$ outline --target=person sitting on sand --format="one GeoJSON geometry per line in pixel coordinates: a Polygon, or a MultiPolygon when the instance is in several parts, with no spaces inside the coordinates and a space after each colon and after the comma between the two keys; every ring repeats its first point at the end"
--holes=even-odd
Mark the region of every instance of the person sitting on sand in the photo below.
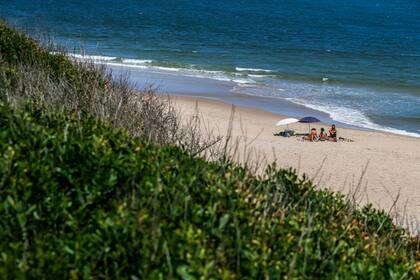
{"type": "Polygon", "coordinates": [[[326,133],[324,128],[322,128],[320,129],[319,140],[322,141],[328,140],[328,136],[327,133],[326,133]]]}
{"type": "Polygon", "coordinates": [[[316,128],[312,128],[309,134],[309,135],[303,137],[303,140],[313,141],[312,142],[318,141],[318,137],[316,128]]]}
{"type": "Polygon", "coordinates": [[[337,139],[337,132],[335,124],[332,124],[331,129],[329,131],[329,138],[333,138],[331,139],[336,141],[337,139]]]}

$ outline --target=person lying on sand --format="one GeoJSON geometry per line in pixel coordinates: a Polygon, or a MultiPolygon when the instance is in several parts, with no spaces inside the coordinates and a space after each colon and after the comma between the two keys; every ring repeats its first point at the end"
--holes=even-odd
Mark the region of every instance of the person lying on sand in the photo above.
{"type": "Polygon", "coordinates": [[[272,135],[276,136],[280,136],[287,137],[293,136],[295,132],[292,130],[286,129],[283,131],[278,132],[280,133],[275,133],[272,135]]]}
{"type": "Polygon", "coordinates": [[[318,141],[318,139],[317,130],[314,128],[312,128],[308,136],[305,136],[301,139],[311,141],[313,141],[311,142],[318,141]]]}

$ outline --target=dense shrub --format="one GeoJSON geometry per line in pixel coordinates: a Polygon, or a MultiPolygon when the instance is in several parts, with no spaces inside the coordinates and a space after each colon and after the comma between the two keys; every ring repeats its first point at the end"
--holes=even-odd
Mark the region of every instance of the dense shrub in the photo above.
{"type": "Polygon", "coordinates": [[[307,179],[300,179],[291,171],[269,168],[265,176],[258,179],[232,164],[216,164],[192,157],[178,148],[170,146],[158,147],[130,137],[123,131],[118,131],[86,116],[74,114],[54,114],[30,105],[19,111],[3,103],[0,108],[0,217],[0,275],[4,278],[70,278],[165,278],[169,276],[187,279],[203,278],[280,278],[284,276],[301,277],[388,279],[415,278],[415,254],[418,250],[418,243],[404,236],[404,232],[395,227],[386,215],[370,208],[357,210],[338,195],[315,189],[307,179]],[[387,226],[378,228],[379,223],[387,226]]]}

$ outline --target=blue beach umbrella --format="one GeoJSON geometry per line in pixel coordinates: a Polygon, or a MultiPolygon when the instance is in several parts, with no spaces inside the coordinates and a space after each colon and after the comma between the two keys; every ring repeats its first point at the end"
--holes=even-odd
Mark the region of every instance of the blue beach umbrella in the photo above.
{"type": "Polygon", "coordinates": [[[300,119],[299,122],[302,123],[311,123],[320,122],[320,120],[314,117],[308,116],[310,117],[305,117],[300,119]]]}
{"type": "Polygon", "coordinates": [[[310,123],[313,123],[320,122],[320,120],[314,117],[308,116],[309,117],[304,117],[299,120],[300,123],[308,123],[309,125],[309,131],[310,129],[310,123]]]}

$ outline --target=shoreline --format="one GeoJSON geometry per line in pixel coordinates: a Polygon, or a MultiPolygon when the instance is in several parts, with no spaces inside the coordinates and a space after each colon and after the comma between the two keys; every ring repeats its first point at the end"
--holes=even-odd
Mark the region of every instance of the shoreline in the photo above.
{"type": "MultiPolygon", "coordinates": [[[[200,116],[207,126],[224,137],[228,128],[232,105],[235,109],[232,125],[232,135],[245,143],[249,143],[248,150],[251,154],[251,160],[262,160],[258,156],[264,154],[266,163],[276,162],[279,168],[295,168],[300,175],[305,175],[311,179],[315,185],[345,194],[354,193],[357,188],[358,193],[354,199],[359,203],[364,204],[369,202],[391,214],[396,221],[416,232],[420,230],[412,226],[413,221],[420,221],[420,192],[418,188],[420,181],[420,148],[420,138],[377,131],[370,131],[351,128],[344,128],[337,123],[338,136],[354,140],[354,142],[299,142],[296,137],[286,138],[272,134],[285,128],[274,126],[277,121],[288,116],[248,107],[229,104],[223,101],[194,96],[176,95],[169,95],[175,106],[180,111],[183,118],[187,119],[196,113],[196,105],[200,116]],[[397,204],[393,201],[398,198],[397,204]]],[[[300,132],[307,132],[308,124],[290,124],[291,129],[300,132]]],[[[316,123],[310,125],[318,129],[323,126],[328,132],[329,124],[316,123]]]]}
{"type": "MultiPolygon", "coordinates": [[[[303,95],[290,95],[291,91],[296,93],[297,87],[302,91],[308,91],[308,87],[315,91],[327,88],[337,91],[337,87],[345,93],[351,91],[370,93],[377,92],[372,88],[368,88],[331,83],[300,80],[279,79],[280,87],[276,89],[269,86],[263,81],[245,80],[238,78],[231,73],[220,71],[201,70],[186,68],[172,68],[153,65],[154,60],[142,59],[129,59],[115,56],[91,55],[68,53],[68,57],[74,61],[90,62],[108,67],[114,76],[123,76],[128,74],[128,78],[133,82],[136,89],[140,91],[145,88],[153,87],[159,92],[171,95],[188,96],[194,96],[198,98],[213,99],[242,106],[257,108],[277,114],[281,113],[278,108],[282,110],[287,110],[286,115],[297,118],[310,115],[316,117],[322,121],[330,123],[335,123],[347,128],[353,128],[361,130],[383,132],[412,137],[420,139],[420,130],[405,127],[406,123],[396,123],[398,116],[392,121],[384,122],[377,118],[373,120],[361,110],[351,106],[339,106],[335,104],[324,103],[319,100],[315,103],[303,95]],[[266,86],[272,90],[278,90],[289,93],[284,96],[256,93],[252,90],[261,90],[266,86]],[[223,77],[214,77],[215,73],[223,77]]],[[[240,68],[240,74],[249,78],[253,75],[242,71],[251,68],[240,68]]],[[[254,69],[252,70],[271,71],[262,69],[254,69]]]]}
{"type": "MultiPolygon", "coordinates": [[[[203,102],[209,102],[213,101],[219,103],[229,106],[233,106],[238,107],[244,109],[248,109],[254,112],[257,112],[261,114],[269,114],[278,117],[279,119],[284,118],[301,118],[296,114],[282,114],[268,110],[263,109],[259,107],[249,104],[251,103],[243,104],[238,104],[233,101],[229,102],[217,96],[212,98],[212,95],[203,95],[181,94],[177,93],[175,94],[167,93],[163,93],[173,99],[197,100],[203,102]]],[[[302,105],[296,104],[286,100],[285,103],[287,103],[286,108],[280,108],[289,111],[293,110],[293,107],[289,109],[289,105],[292,105],[306,109],[310,116],[310,112],[317,112],[314,114],[316,118],[321,114],[325,116],[320,123],[325,126],[325,128],[330,126],[331,124],[335,124],[343,129],[352,131],[369,132],[380,134],[406,138],[413,139],[418,139],[420,143],[420,137],[396,133],[364,127],[361,127],[336,121],[331,118],[325,113],[314,109],[308,108],[302,105]]],[[[280,131],[283,127],[279,127],[280,131]]],[[[252,96],[254,98],[256,97],[252,96]]]]}
{"type": "MultiPolygon", "coordinates": [[[[200,73],[189,73],[187,69],[174,69],[174,71],[164,70],[147,64],[137,65],[114,65],[110,61],[92,62],[107,65],[116,76],[129,73],[129,79],[136,84],[136,88],[141,91],[145,87],[153,86],[161,93],[172,95],[189,96],[195,96],[199,98],[214,99],[243,106],[258,108],[267,111],[299,118],[309,115],[316,117],[322,121],[330,123],[335,123],[347,128],[353,128],[370,131],[380,131],[397,135],[403,135],[420,138],[418,131],[405,128],[404,125],[400,126],[391,125],[390,123],[373,121],[361,111],[353,107],[338,106],[325,103],[328,107],[315,105],[319,102],[304,102],[300,99],[307,99],[304,95],[300,96],[299,94],[292,98],[290,94],[297,90],[308,91],[308,87],[318,90],[335,87],[331,84],[313,84],[302,81],[276,80],[280,83],[281,90],[288,93],[284,95],[270,95],[261,88],[265,84],[260,82],[250,83],[238,83],[233,77],[220,79],[200,73]],[[256,90],[265,92],[252,92],[256,90]]],[[[357,89],[343,86],[339,88],[346,92],[355,90],[360,92],[363,88],[357,89]]],[[[365,89],[368,93],[371,89],[365,89]]]]}

